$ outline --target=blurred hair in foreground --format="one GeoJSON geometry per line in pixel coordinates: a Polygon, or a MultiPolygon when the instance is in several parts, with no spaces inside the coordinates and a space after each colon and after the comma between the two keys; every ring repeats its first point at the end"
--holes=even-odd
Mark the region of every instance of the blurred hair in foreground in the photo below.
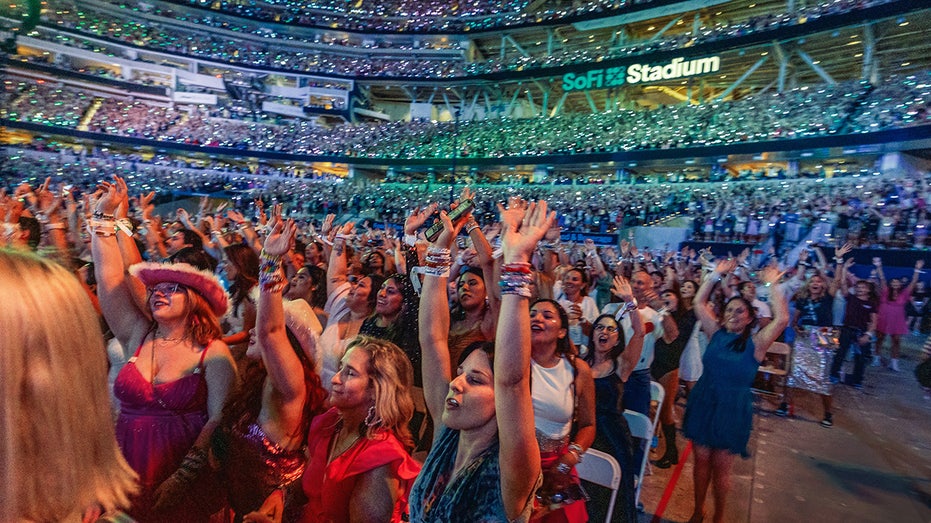
{"type": "Polygon", "coordinates": [[[0,521],[57,521],[78,519],[85,508],[98,503],[104,510],[125,507],[136,488],[136,475],[122,457],[115,438],[106,385],[106,355],[99,323],[89,298],[74,275],[59,265],[27,253],[0,248],[0,289],[4,290],[0,310],[0,474],[0,521]]]}

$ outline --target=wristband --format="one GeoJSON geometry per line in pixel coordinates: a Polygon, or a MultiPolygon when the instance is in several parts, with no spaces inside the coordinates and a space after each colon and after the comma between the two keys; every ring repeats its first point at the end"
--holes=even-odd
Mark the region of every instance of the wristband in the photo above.
{"type": "Polygon", "coordinates": [[[417,236],[413,234],[409,234],[405,233],[403,240],[405,244],[411,247],[415,246],[417,240],[417,236]]]}
{"type": "Polygon", "coordinates": [[[122,218],[115,221],[115,231],[117,230],[122,232],[131,237],[133,232],[133,228],[132,223],[128,218],[122,218]]]}
{"type": "Polygon", "coordinates": [[[579,463],[583,462],[583,457],[585,450],[578,444],[573,442],[568,445],[568,451],[575,454],[579,463]]]}

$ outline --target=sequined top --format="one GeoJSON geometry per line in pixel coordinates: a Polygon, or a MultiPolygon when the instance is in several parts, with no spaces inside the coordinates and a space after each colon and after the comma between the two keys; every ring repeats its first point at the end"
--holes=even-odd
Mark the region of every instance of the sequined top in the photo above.
{"type": "Polygon", "coordinates": [[[230,431],[229,449],[228,459],[224,460],[227,465],[225,472],[226,485],[230,506],[239,516],[258,509],[264,501],[275,489],[289,485],[300,478],[303,473],[306,463],[305,449],[285,450],[270,440],[258,422],[245,415],[230,431]]]}

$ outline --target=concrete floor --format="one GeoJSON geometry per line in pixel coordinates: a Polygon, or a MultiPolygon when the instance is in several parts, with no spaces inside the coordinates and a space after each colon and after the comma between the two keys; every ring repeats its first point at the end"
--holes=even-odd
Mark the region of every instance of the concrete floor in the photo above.
{"type": "MultiPolygon", "coordinates": [[[[931,522],[931,402],[914,379],[913,368],[921,360],[920,349],[925,337],[907,336],[903,339],[902,371],[895,373],[884,367],[868,367],[864,391],[838,385],[834,392],[834,428],[821,428],[822,407],[819,397],[805,392],[796,393],[794,418],[781,418],[773,415],[779,400],[763,397],[758,398],[750,447],[752,458],[735,462],[731,495],[725,513],[727,522],[931,522]]],[[[693,511],[692,456],[682,462],[678,480],[669,486],[677,467],[662,470],[654,467],[651,475],[646,476],[641,498],[645,511],[639,518],[639,523],[686,522],[693,511]],[[658,506],[667,488],[672,489],[661,515],[657,515],[658,506]]],[[[714,509],[710,492],[706,508],[709,522],[714,509]]],[[[679,434],[680,454],[687,443],[679,434]]]]}

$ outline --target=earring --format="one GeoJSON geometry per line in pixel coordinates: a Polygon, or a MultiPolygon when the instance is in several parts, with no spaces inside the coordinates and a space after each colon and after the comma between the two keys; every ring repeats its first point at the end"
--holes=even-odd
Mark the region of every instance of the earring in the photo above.
{"type": "Polygon", "coordinates": [[[369,409],[366,417],[364,421],[365,425],[369,427],[374,427],[382,424],[383,420],[378,416],[374,404],[369,409]]]}

